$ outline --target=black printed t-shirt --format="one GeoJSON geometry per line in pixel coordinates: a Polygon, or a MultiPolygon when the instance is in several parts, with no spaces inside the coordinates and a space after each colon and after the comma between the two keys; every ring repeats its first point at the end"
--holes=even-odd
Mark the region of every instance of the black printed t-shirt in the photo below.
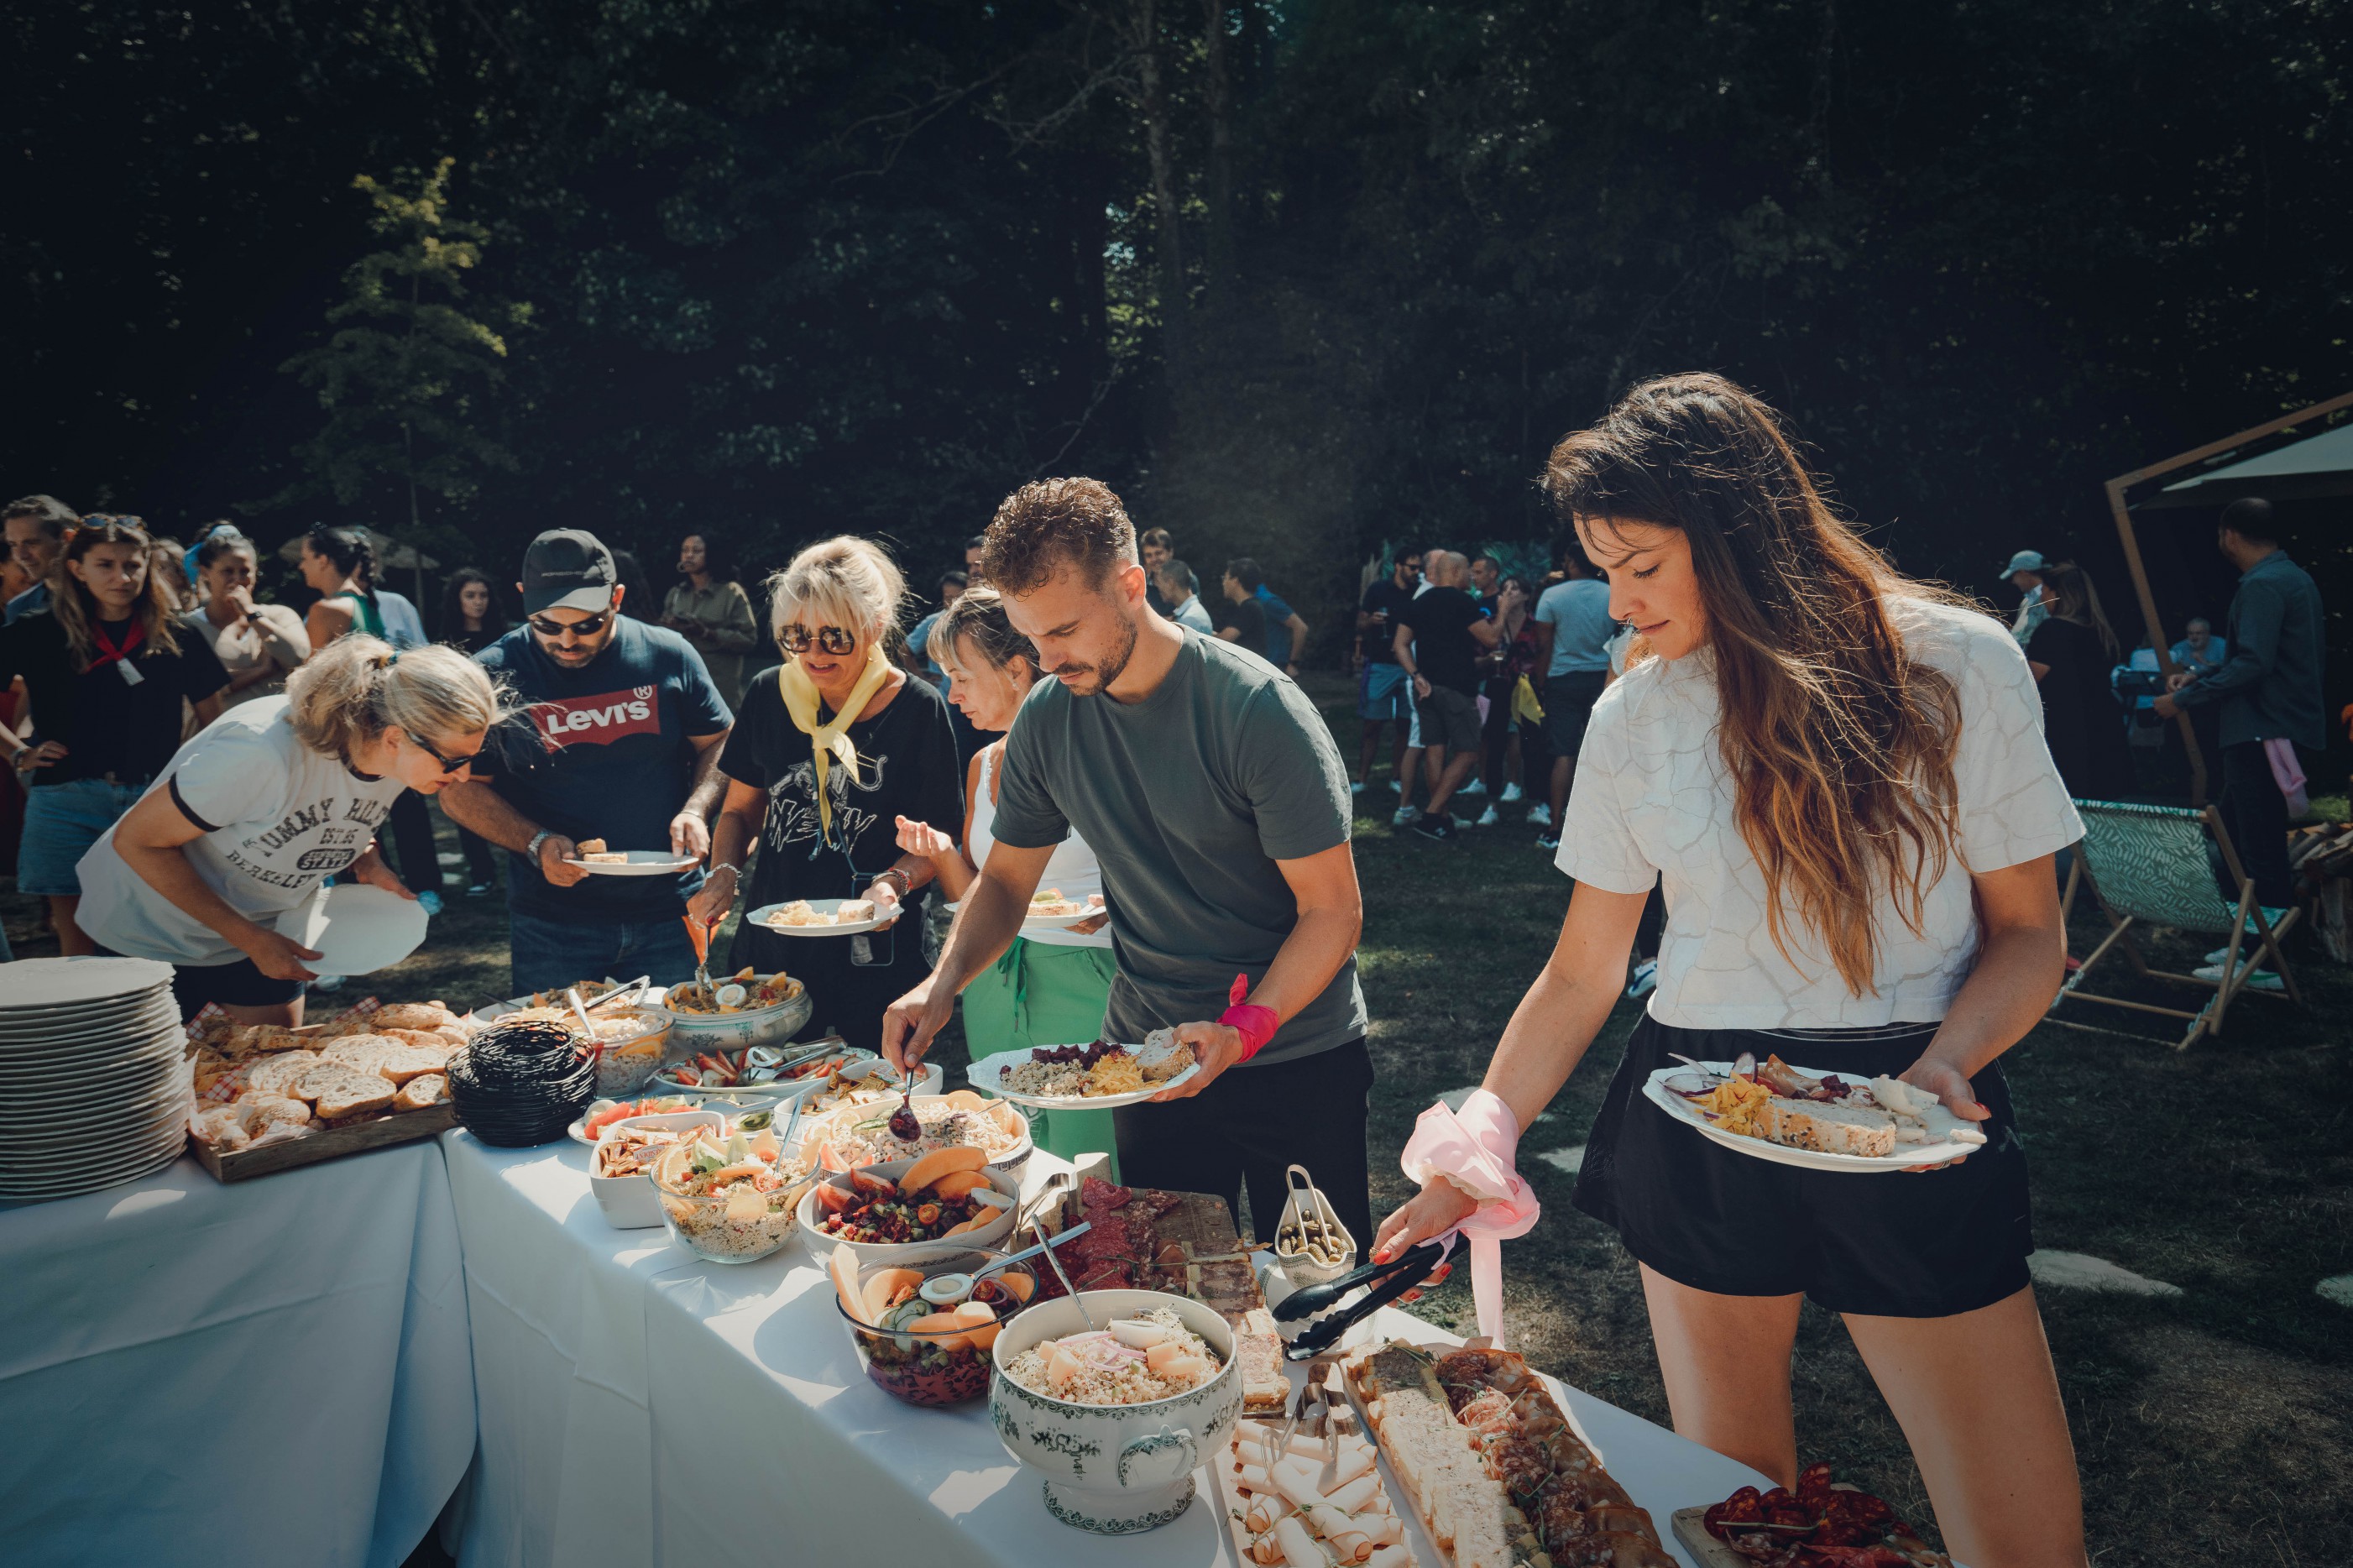
{"type": "MultiPolygon", "coordinates": [[[[670,825],[691,792],[697,753],[691,739],[727,731],[733,718],[698,652],[677,633],[624,616],[617,620],[612,638],[596,658],[579,669],[566,669],[542,651],[526,625],[508,634],[474,656],[495,677],[503,676],[528,710],[483,748],[485,781],[528,819],[575,840],[603,838],[609,851],[670,849],[670,825]]],[[[675,878],[592,875],[568,889],[551,886],[528,857],[508,853],[511,905],[522,912],[562,924],[601,925],[677,916],[705,878],[699,866],[675,878]]]]}
{"type": "MultiPolygon", "coordinates": [[[[129,660],[142,679],[133,685],[112,662],[86,671],[77,671],[64,628],[49,613],[24,616],[0,631],[0,688],[17,676],[25,679],[37,727],[35,740],[62,742],[69,750],[65,759],[26,774],[35,788],[112,773],[122,784],[142,784],[162,771],[181,745],[185,702],[200,702],[225,689],[230,678],[206,639],[178,627],[175,654],[144,643],[129,660]]],[[[111,643],[119,644],[133,623],[100,623],[111,643]]]]}

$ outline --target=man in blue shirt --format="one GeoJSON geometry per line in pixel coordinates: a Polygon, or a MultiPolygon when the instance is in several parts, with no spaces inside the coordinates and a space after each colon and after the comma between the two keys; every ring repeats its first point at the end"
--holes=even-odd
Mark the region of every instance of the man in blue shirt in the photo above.
{"type": "Polygon", "coordinates": [[[2327,739],[2321,691],[2325,643],[2321,602],[2314,579],[2280,550],[2271,504],[2261,498],[2244,498],[2225,508],[2218,530],[2217,547],[2242,573],[2227,616],[2229,656],[2211,674],[2176,673],[2154,706],[2161,716],[2218,703],[2224,782],[2219,804],[2236,850],[2264,906],[2284,907],[2294,900],[2294,884],[2287,857],[2288,805],[2274,770],[2271,752],[2323,749],[2327,739]]]}
{"type": "Polygon", "coordinates": [[[907,635],[910,651],[922,662],[923,670],[934,685],[944,692],[948,684],[947,677],[930,644],[931,633],[946,609],[956,602],[969,584],[968,573],[959,570],[952,570],[943,574],[938,584],[940,608],[923,616],[907,635]]]}
{"type": "Polygon", "coordinates": [[[520,721],[500,728],[477,766],[490,776],[444,790],[445,811],[460,825],[509,850],[512,982],[516,996],[590,978],[649,975],[665,985],[691,979],[697,963],[682,919],[686,900],[702,886],[710,817],[724,790],[716,765],[733,719],[697,651],[679,633],[618,614],[625,595],[610,552],[590,533],[562,529],[543,533],[527,549],[520,587],[527,621],[475,657],[528,705],[520,721]],[[607,851],[663,850],[687,864],[680,870],[648,876],[594,874],[578,861],[580,839],[602,839],[607,851]]]}

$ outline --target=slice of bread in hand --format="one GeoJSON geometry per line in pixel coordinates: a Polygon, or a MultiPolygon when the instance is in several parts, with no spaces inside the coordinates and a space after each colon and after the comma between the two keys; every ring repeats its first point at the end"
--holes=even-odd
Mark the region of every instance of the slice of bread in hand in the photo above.
{"type": "Polygon", "coordinates": [[[413,1078],[402,1086],[394,1101],[394,1109],[400,1110],[423,1109],[447,1100],[447,1078],[437,1072],[413,1078]]]}
{"type": "Polygon", "coordinates": [[[607,850],[607,841],[600,837],[575,841],[575,853],[584,858],[603,854],[607,850]]]}
{"type": "Polygon", "coordinates": [[[372,1061],[373,1071],[396,1085],[405,1084],[414,1079],[444,1071],[451,1047],[438,1041],[430,1046],[396,1043],[376,1053],[372,1061]]]}
{"type": "Polygon", "coordinates": [[[340,1118],[389,1107],[396,1095],[396,1085],[376,1073],[338,1061],[322,1061],[298,1079],[293,1091],[314,1103],[317,1115],[323,1119],[340,1118]]]}
{"type": "Polygon", "coordinates": [[[1883,1111],[1814,1101],[1788,1100],[1778,1096],[1769,1099],[1759,1121],[1767,1139],[1792,1147],[1830,1153],[1878,1157],[1894,1153],[1895,1144],[1894,1120],[1883,1111]]]}

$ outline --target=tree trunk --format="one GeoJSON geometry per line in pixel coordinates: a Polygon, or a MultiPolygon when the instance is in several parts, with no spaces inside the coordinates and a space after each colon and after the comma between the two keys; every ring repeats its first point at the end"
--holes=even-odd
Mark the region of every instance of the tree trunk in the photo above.
{"type": "Polygon", "coordinates": [[[1232,205],[1232,102],[1227,46],[1227,0],[1203,0],[1205,54],[1205,95],[1209,124],[1206,293],[1213,309],[1229,301],[1234,283],[1235,253],[1232,205]]]}
{"type": "Polygon", "coordinates": [[[1160,301],[1166,357],[1172,366],[1184,358],[1187,300],[1178,195],[1169,113],[1160,56],[1155,0],[1138,0],[1135,7],[1141,103],[1156,217],[1160,301]]]}

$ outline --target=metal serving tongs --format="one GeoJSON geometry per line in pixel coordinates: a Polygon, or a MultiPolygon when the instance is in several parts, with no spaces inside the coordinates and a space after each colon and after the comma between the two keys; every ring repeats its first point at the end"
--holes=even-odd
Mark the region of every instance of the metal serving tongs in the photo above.
{"type": "Polygon", "coordinates": [[[1271,1310],[1277,1321],[1293,1321],[1324,1313],[1337,1305],[1347,1293],[1360,1287],[1372,1287],[1363,1299],[1323,1318],[1294,1339],[1286,1349],[1287,1360],[1308,1361],[1335,1347],[1347,1330],[1422,1283],[1452,1250],[1451,1234],[1420,1244],[1387,1261],[1367,1264],[1334,1279],[1296,1290],[1271,1310]]]}

